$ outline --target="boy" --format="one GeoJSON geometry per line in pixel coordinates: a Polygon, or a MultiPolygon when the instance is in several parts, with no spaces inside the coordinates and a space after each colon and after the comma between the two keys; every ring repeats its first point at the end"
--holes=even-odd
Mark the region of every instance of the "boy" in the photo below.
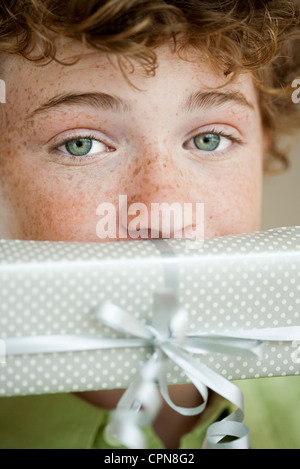
{"type": "MultiPolygon", "coordinates": [[[[300,71],[296,62],[299,40],[300,11],[295,1],[208,1],[70,0],[26,1],[2,1],[1,12],[1,77],[7,85],[6,105],[2,105],[2,153],[0,157],[0,182],[1,236],[16,239],[99,242],[97,206],[104,201],[118,206],[119,194],[126,194],[128,203],[141,202],[148,207],[155,202],[179,203],[200,202],[205,204],[205,238],[259,230],[263,173],[277,161],[286,167],[288,161],[278,150],[276,144],[279,134],[299,124],[299,108],[291,101],[292,81],[300,71]]],[[[108,409],[114,408],[120,396],[120,391],[80,393],[76,396],[47,396],[0,399],[1,442],[2,447],[106,447],[102,432],[108,409]],[[66,441],[61,433],[56,438],[53,428],[68,429],[73,439],[66,441]],[[24,429],[29,419],[33,427],[29,436],[24,429]],[[47,430],[41,432],[40,418],[47,430]]],[[[180,417],[165,407],[148,436],[154,447],[164,446],[172,449],[190,444],[200,448],[203,428],[223,412],[225,404],[212,394],[209,407],[201,417],[180,417]]],[[[190,385],[173,388],[175,399],[185,405],[198,405],[199,397],[190,385]]],[[[291,398],[300,397],[296,381],[290,379],[291,398]]],[[[175,220],[171,228],[172,238],[183,227],[175,220]]],[[[150,230],[149,219],[142,219],[140,231],[150,230]]],[[[274,444],[283,444],[279,438],[274,444]]]]}

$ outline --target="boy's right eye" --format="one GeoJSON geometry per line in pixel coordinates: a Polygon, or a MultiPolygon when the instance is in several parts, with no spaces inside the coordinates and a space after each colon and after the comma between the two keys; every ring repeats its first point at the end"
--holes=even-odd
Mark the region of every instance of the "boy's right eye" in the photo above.
{"type": "Polygon", "coordinates": [[[96,160],[94,159],[104,157],[108,153],[115,151],[116,149],[101,139],[101,135],[96,135],[89,133],[84,135],[85,131],[81,134],[72,134],[68,136],[62,141],[53,146],[50,151],[59,156],[60,160],[67,162],[69,161],[76,164],[76,162],[79,164],[86,162],[96,160]]]}
{"type": "Polygon", "coordinates": [[[75,138],[77,139],[67,141],[57,149],[63,152],[65,148],[70,155],[80,157],[85,156],[89,156],[106,151],[107,146],[102,142],[89,138],[75,138]]]}

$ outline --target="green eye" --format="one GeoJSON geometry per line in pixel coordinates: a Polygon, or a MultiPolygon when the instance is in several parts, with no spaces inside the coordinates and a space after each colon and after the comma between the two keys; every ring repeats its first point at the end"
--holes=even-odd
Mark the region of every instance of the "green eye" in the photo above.
{"type": "Polygon", "coordinates": [[[71,140],[65,144],[65,146],[67,150],[71,155],[76,156],[84,156],[88,154],[91,150],[93,146],[93,140],[86,138],[78,138],[80,139],[71,140]]]}
{"type": "Polygon", "coordinates": [[[212,151],[216,150],[219,146],[221,142],[221,136],[216,134],[210,133],[206,133],[208,134],[200,134],[196,136],[193,140],[195,145],[199,150],[206,151],[212,151]]]}

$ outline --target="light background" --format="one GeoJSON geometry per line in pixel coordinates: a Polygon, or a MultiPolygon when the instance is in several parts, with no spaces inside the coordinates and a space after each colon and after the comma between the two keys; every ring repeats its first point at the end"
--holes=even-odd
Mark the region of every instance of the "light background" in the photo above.
{"type": "Polygon", "coordinates": [[[284,173],[277,175],[272,175],[264,176],[264,182],[263,199],[261,225],[261,229],[265,230],[282,226],[300,226],[300,134],[296,141],[295,146],[289,156],[291,164],[289,170],[284,173]]]}

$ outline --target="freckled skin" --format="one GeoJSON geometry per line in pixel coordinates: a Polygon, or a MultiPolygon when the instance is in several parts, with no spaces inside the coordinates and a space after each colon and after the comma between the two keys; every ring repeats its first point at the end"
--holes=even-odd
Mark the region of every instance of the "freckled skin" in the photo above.
{"type": "MultiPolygon", "coordinates": [[[[10,213],[10,218],[2,228],[7,237],[25,239],[99,241],[96,234],[97,217],[96,210],[99,202],[113,202],[117,207],[119,194],[127,194],[129,203],[144,202],[150,211],[150,202],[205,202],[205,237],[252,231],[259,229],[262,173],[263,139],[259,111],[251,76],[242,75],[231,88],[241,90],[256,107],[250,115],[245,109],[228,105],[208,112],[199,111],[188,116],[178,111],[178,106],[188,93],[223,83],[223,78],[205,67],[200,63],[182,61],[165,47],[158,50],[159,67],[155,77],[145,78],[138,66],[130,79],[142,91],[138,91],[127,84],[121,74],[98,52],[88,55],[76,65],[67,68],[54,62],[42,68],[19,57],[7,58],[4,75],[7,85],[7,101],[2,131],[5,136],[0,159],[1,207],[10,213]],[[111,137],[113,151],[101,159],[102,155],[91,164],[69,166],[50,155],[46,142],[70,129],[93,129],[111,137]],[[100,91],[119,96],[133,103],[130,116],[117,115],[111,112],[77,107],[63,107],[51,113],[26,121],[26,116],[40,104],[57,94],[74,90],[83,92],[100,91]],[[203,128],[209,124],[217,124],[222,129],[222,123],[244,135],[247,144],[232,151],[229,157],[213,161],[182,150],[182,145],[187,134],[198,127],[203,128]]],[[[78,45],[69,43],[61,48],[62,57],[71,55],[78,45]]]]}
{"type": "MultiPolygon", "coordinates": [[[[138,66],[129,78],[141,91],[137,91],[127,83],[121,73],[99,51],[87,55],[75,65],[68,67],[53,62],[42,68],[20,57],[6,57],[2,75],[7,84],[7,102],[4,108],[0,162],[0,237],[23,239],[100,242],[95,232],[99,217],[95,213],[100,202],[112,202],[117,208],[119,195],[127,195],[129,204],[140,201],[147,205],[149,213],[153,202],[205,203],[205,236],[210,237],[259,230],[264,149],[261,119],[254,86],[250,75],[241,75],[234,84],[226,85],[224,89],[241,91],[254,106],[252,110],[229,104],[220,107],[187,113],[180,111],[180,105],[189,93],[225,84],[224,78],[208,68],[207,61],[182,61],[165,46],[157,50],[159,66],[155,77],[146,78],[138,66]],[[27,116],[41,104],[58,94],[79,91],[83,93],[98,91],[117,96],[131,102],[132,110],[127,116],[85,107],[66,107],[26,120],[27,116]],[[77,129],[93,130],[108,141],[114,151],[101,154],[87,162],[77,165],[51,149],[55,140],[77,129]],[[243,145],[235,145],[221,157],[210,158],[195,148],[187,150],[183,144],[211,126],[219,131],[226,130],[245,141],[243,145]]],[[[121,391],[81,394],[89,401],[110,408],[116,404],[121,391]]],[[[61,42],[59,59],[63,59],[76,53],[80,47],[74,41],[61,42]]],[[[199,405],[198,394],[189,385],[180,388],[189,402],[182,405],[199,405]]],[[[187,418],[175,416],[181,423],[173,427],[187,431],[189,425],[194,424],[197,417],[187,418]]],[[[158,420],[156,427],[158,433],[162,427],[158,420]]],[[[148,220],[143,220],[143,227],[148,228],[148,220]]]]}

